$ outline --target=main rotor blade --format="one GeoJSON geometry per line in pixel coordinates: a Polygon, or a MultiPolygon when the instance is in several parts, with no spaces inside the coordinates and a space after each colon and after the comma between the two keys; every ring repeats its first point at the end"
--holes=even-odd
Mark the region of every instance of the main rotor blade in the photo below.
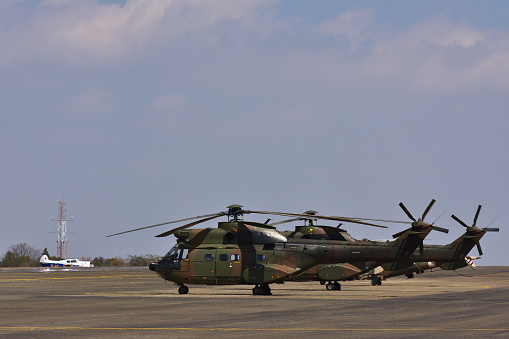
{"type": "Polygon", "coordinates": [[[467,228],[469,227],[468,225],[464,223],[464,222],[454,215],[451,215],[451,217],[463,226],[467,228]]]}
{"type": "Polygon", "coordinates": [[[488,232],[499,232],[499,228],[487,228],[489,227],[485,228],[484,227],[483,231],[488,232]]]}
{"type": "Polygon", "coordinates": [[[429,211],[433,205],[436,201],[437,200],[433,199],[432,200],[424,212],[422,216],[422,220],[424,220],[429,211]]]}
{"type": "Polygon", "coordinates": [[[343,218],[358,220],[362,221],[366,220],[371,221],[375,221],[391,223],[392,223],[411,224],[413,222],[405,221],[401,221],[382,219],[363,218],[355,217],[345,217],[343,218]]]}
{"type": "Polygon", "coordinates": [[[314,215],[310,218],[310,215],[308,214],[289,213],[283,212],[258,211],[257,211],[248,211],[248,213],[264,214],[277,215],[286,216],[293,217],[291,216],[298,217],[308,219],[320,219],[340,221],[360,224],[367,225],[375,227],[384,228],[388,228],[387,226],[383,226],[365,222],[354,219],[347,218],[341,217],[334,217],[319,215],[314,215]]]}
{"type": "Polygon", "coordinates": [[[411,220],[416,221],[416,220],[408,210],[402,202],[400,202],[399,205],[411,220]]]}
{"type": "Polygon", "coordinates": [[[293,219],[289,219],[273,223],[269,224],[272,226],[274,226],[286,223],[302,220],[302,218],[291,218],[293,219]]]}
{"type": "Polygon", "coordinates": [[[209,217],[213,216],[214,218],[217,217],[221,216],[226,215],[225,212],[219,212],[221,213],[217,213],[200,216],[192,217],[173,221],[157,224],[138,228],[126,231],[108,235],[105,237],[110,237],[118,235],[132,232],[150,228],[176,223],[190,220],[200,218],[209,217]]]}
{"type": "Polygon", "coordinates": [[[482,206],[480,205],[479,205],[476,213],[474,218],[473,225],[471,226],[475,227],[476,225],[477,220],[482,206]]]}
{"type": "Polygon", "coordinates": [[[175,233],[175,232],[179,230],[188,228],[207,221],[211,220],[220,216],[222,215],[216,215],[214,216],[213,216],[202,219],[199,220],[176,228],[160,234],[155,236],[156,237],[165,237],[175,233]]]}

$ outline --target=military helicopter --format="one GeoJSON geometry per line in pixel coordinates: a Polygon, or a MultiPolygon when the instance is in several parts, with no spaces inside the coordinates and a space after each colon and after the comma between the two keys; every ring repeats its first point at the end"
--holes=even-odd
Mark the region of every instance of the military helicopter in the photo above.
{"type": "MultiPolygon", "coordinates": [[[[150,264],[149,268],[164,279],[176,283],[180,294],[187,294],[189,290],[187,284],[246,284],[255,285],[252,291],[254,295],[271,295],[270,283],[280,283],[318,264],[358,261],[389,261],[404,255],[410,255],[422,242],[422,236],[431,230],[430,225],[421,221],[417,222],[423,228],[409,230],[403,233],[393,242],[320,240],[297,238],[287,238],[278,232],[275,227],[267,224],[242,220],[244,214],[274,215],[300,218],[309,216],[304,214],[292,213],[244,210],[241,205],[230,205],[227,211],[183,219],[139,228],[110,235],[112,236],[169,224],[200,219],[155,236],[164,237],[174,234],[177,238],[177,243],[159,262],[150,264]],[[197,229],[187,229],[203,222],[209,221],[220,216],[227,216],[229,221],[219,222],[217,228],[197,229]]],[[[357,218],[333,217],[316,214],[313,218],[374,226],[388,228],[357,218]]]]}
{"type": "Polygon", "coordinates": [[[377,278],[372,278],[373,280],[378,279],[385,279],[396,276],[405,274],[407,277],[412,278],[414,273],[421,273],[426,270],[438,267],[444,270],[454,270],[468,266],[474,267],[472,260],[480,258],[467,255],[475,245],[478,251],[479,256],[483,255],[480,243],[481,238],[488,232],[499,232],[499,228],[489,228],[491,227],[479,228],[476,226],[477,220],[482,206],[479,204],[471,227],[453,214],[452,218],[466,228],[466,232],[450,244],[446,245],[424,245],[424,250],[419,253],[412,254],[409,259],[414,261],[414,265],[406,268],[395,270],[386,269],[376,274],[377,278]]]}
{"type": "MultiPolygon", "coordinates": [[[[429,234],[432,229],[442,232],[447,233],[447,229],[423,222],[426,216],[436,201],[433,199],[425,210],[420,219],[415,219],[410,213],[403,203],[398,204],[412,221],[412,228],[397,233],[392,237],[397,238],[406,233],[412,234],[415,236],[419,234],[418,243],[414,242],[409,243],[389,261],[380,261],[380,260],[365,262],[354,261],[346,263],[324,264],[317,265],[305,271],[299,275],[290,279],[294,281],[320,281],[321,285],[326,285],[326,290],[340,290],[341,286],[338,281],[352,280],[368,272],[381,265],[390,268],[399,270],[410,267],[414,267],[414,262],[409,259],[418,245],[421,253],[423,250],[423,240],[429,234]]],[[[334,234],[334,240],[340,240],[357,241],[350,236],[346,231],[338,228],[328,230],[326,226],[314,226],[318,221],[311,219],[316,211],[308,211],[304,213],[309,215],[307,227],[298,227],[295,232],[290,233],[286,232],[284,233],[288,238],[297,237],[302,238],[309,237],[320,238],[322,233],[334,234]],[[336,235],[332,231],[337,231],[336,235]]],[[[376,284],[382,284],[380,279],[376,284]]],[[[408,222],[398,222],[401,223],[410,223],[408,222]]]]}

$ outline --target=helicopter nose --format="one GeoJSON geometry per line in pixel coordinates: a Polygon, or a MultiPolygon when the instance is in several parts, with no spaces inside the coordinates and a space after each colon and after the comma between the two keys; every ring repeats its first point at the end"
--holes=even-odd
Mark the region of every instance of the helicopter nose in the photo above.
{"type": "Polygon", "coordinates": [[[156,269],[158,265],[157,263],[152,263],[149,265],[149,269],[152,271],[156,271],[156,269]]]}

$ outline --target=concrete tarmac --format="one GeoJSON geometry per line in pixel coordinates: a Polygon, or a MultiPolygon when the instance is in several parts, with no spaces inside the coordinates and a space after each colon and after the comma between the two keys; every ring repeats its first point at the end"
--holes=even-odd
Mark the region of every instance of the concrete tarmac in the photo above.
{"type": "Polygon", "coordinates": [[[179,295],[175,284],[164,281],[146,268],[101,268],[68,270],[35,268],[27,269],[0,269],[0,336],[9,338],[102,337],[168,337],[191,338],[202,336],[215,338],[232,337],[256,338],[260,337],[307,338],[312,336],[358,338],[372,337],[379,338],[440,338],[509,337],[509,267],[478,267],[475,271],[465,267],[457,272],[436,270],[417,275],[413,280],[402,277],[388,279],[380,286],[372,286],[368,280],[343,282],[341,291],[328,291],[317,282],[293,282],[271,285],[273,296],[253,296],[251,290],[252,286],[222,286],[190,285],[189,295],[179,295]]]}

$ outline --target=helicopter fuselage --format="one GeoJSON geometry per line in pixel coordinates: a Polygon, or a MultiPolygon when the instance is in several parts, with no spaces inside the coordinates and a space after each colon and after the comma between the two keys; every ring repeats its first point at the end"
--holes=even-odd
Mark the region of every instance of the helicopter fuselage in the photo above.
{"type": "Polygon", "coordinates": [[[177,245],[160,261],[150,265],[150,269],[166,280],[172,281],[180,285],[187,284],[253,284],[258,285],[282,282],[319,264],[329,264],[353,262],[394,260],[401,249],[392,242],[319,240],[287,238],[278,233],[274,228],[254,226],[240,222],[219,223],[218,229],[188,230],[175,232],[178,239],[177,245]]]}

